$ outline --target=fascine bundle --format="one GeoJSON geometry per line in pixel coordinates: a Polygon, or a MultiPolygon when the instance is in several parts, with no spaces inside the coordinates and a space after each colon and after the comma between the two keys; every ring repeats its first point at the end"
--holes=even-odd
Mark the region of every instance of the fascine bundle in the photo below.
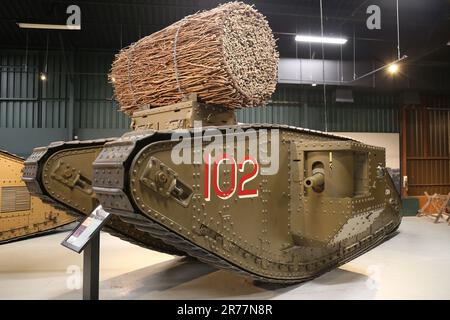
{"type": "Polygon", "coordinates": [[[241,2],[230,2],[213,9],[188,16],[162,30],[145,37],[119,52],[114,60],[110,75],[115,93],[115,97],[124,112],[130,114],[143,106],[158,107],[176,103],[192,93],[196,93],[200,101],[205,103],[225,106],[229,108],[238,108],[260,106],[264,105],[276,88],[278,72],[278,54],[274,37],[265,17],[252,7],[241,2]]]}

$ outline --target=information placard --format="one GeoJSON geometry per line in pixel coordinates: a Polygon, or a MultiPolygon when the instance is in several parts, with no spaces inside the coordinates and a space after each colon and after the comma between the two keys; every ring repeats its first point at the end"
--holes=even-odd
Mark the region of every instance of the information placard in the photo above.
{"type": "Polygon", "coordinates": [[[88,243],[100,230],[109,218],[110,214],[104,210],[100,204],[99,206],[94,209],[91,214],[84,219],[62,242],[61,244],[66,247],[78,253],[82,252],[85,247],[88,243]]]}

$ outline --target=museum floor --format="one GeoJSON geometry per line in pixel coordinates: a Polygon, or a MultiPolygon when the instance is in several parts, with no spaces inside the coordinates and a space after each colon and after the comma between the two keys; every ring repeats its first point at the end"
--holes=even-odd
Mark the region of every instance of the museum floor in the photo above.
{"type": "MultiPolygon", "coordinates": [[[[427,218],[405,217],[398,233],[394,238],[360,257],[312,281],[302,284],[285,287],[276,287],[257,284],[224,271],[220,271],[189,258],[177,258],[140,248],[103,233],[101,240],[101,276],[100,295],[101,299],[253,299],[450,299],[450,251],[448,247],[450,240],[450,226],[443,222],[434,224],[432,219],[427,218]]],[[[82,256],[70,251],[59,244],[67,233],[59,233],[0,246],[0,299],[81,299],[81,291],[76,288],[80,280],[79,269],[82,264],[82,256]]]]}

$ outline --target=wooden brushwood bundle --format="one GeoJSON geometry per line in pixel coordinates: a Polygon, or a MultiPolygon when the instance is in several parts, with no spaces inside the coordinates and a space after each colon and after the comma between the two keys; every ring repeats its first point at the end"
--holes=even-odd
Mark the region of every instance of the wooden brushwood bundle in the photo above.
{"type": "Polygon", "coordinates": [[[208,11],[204,11],[188,16],[160,31],[145,37],[118,53],[113,63],[110,78],[115,90],[115,96],[123,111],[130,114],[143,106],[157,107],[179,102],[189,94],[196,93],[202,102],[221,105],[231,108],[262,106],[274,91],[277,82],[278,56],[274,37],[265,17],[252,7],[240,2],[230,2],[208,11]]]}

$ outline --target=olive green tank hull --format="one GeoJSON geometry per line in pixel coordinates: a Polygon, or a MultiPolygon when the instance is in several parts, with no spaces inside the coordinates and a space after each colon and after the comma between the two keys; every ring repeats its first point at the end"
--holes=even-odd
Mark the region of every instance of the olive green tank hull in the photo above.
{"type": "MultiPolygon", "coordinates": [[[[25,182],[31,194],[40,197],[42,201],[79,219],[89,214],[99,204],[92,189],[92,163],[100,152],[104,143],[112,139],[101,140],[62,142],[55,142],[46,147],[35,148],[32,154],[25,162],[25,167],[22,178],[25,182]]],[[[169,254],[184,255],[184,253],[149,234],[136,229],[133,225],[125,223],[116,217],[112,217],[107,223],[103,230],[121,239],[146,248],[169,254]]]]}
{"type": "Polygon", "coordinates": [[[385,152],[383,148],[368,146],[350,139],[320,132],[286,126],[266,125],[228,125],[184,130],[184,145],[193,147],[182,151],[183,159],[198,160],[183,162],[176,159],[174,151],[179,147],[180,139],[173,139],[174,130],[158,131],[142,129],[128,133],[117,139],[95,141],[56,143],[44,148],[37,148],[26,162],[24,179],[32,192],[56,206],[65,208],[76,214],[86,215],[99,203],[113,215],[107,230],[120,237],[156,251],[190,255],[206,263],[264,282],[291,283],[309,280],[362,254],[390,237],[400,224],[399,197],[385,166],[385,152]],[[213,132],[231,141],[244,141],[243,155],[222,143],[212,150],[208,140],[200,138],[213,132]],[[270,170],[272,161],[278,162],[274,170],[270,170]],[[273,155],[270,162],[264,156],[273,155]],[[256,154],[252,146],[257,146],[256,154]]]}
{"type": "MultiPolygon", "coordinates": [[[[171,132],[144,131],[128,133],[119,139],[106,143],[94,164],[94,191],[104,209],[152,236],[157,237],[180,250],[205,262],[265,282],[289,283],[306,281],[348,261],[372,248],[392,235],[400,224],[399,197],[385,166],[385,149],[365,145],[356,141],[328,134],[285,126],[261,125],[215,127],[222,133],[238,140],[245,130],[256,130],[258,139],[262,132],[279,130],[279,168],[275,174],[264,174],[255,169],[258,160],[251,165],[222,162],[212,169],[203,163],[174,163],[172,151],[179,141],[171,141],[171,132]]],[[[195,130],[188,130],[192,140],[187,144],[195,145],[195,130]]],[[[269,134],[269,148],[276,141],[269,134]]],[[[246,147],[246,160],[249,155],[250,138],[246,147]]],[[[191,159],[200,150],[192,148],[191,159]]],[[[203,151],[208,147],[204,142],[203,151]]]]}

